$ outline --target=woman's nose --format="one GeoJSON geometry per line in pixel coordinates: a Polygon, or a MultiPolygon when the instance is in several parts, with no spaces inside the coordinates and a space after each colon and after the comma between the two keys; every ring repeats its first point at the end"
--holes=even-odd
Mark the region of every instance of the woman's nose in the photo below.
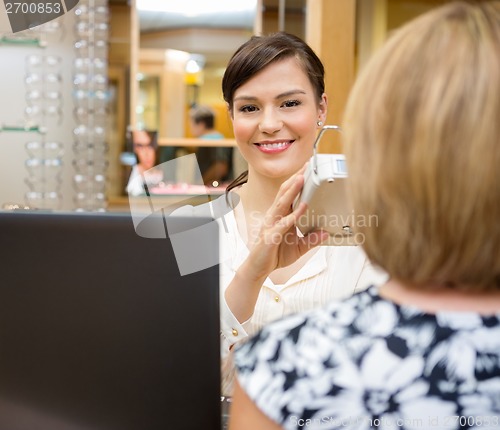
{"type": "Polygon", "coordinates": [[[264,133],[270,134],[274,133],[278,131],[283,127],[283,123],[278,113],[277,113],[272,110],[265,110],[262,115],[261,120],[259,124],[259,130],[264,133]]]}

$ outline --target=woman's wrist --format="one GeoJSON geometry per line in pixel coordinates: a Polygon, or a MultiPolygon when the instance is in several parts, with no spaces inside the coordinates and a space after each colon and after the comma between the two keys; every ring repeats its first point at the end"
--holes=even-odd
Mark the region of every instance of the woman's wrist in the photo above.
{"type": "Polygon", "coordinates": [[[259,290],[267,277],[269,276],[270,272],[268,274],[265,270],[257,271],[254,263],[251,258],[247,258],[241,265],[239,269],[237,270],[236,275],[242,278],[249,288],[255,288],[259,290]]]}
{"type": "Polygon", "coordinates": [[[247,259],[237,270],[232,281],[225,292],[225,299],[228,306],[233,314],[240,323],[248,320],[252,316],[260,290],[267,276],[265,275],[259,275],[252,269],[251,264],[247,259]]]}

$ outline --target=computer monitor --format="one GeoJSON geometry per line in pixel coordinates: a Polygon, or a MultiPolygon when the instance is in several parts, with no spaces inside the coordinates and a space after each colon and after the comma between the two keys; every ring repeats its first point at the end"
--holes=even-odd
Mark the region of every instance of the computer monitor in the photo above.
{"type": "MultiPolygon", "coordinates": [[[[45,213],[33,211],[24,213],[0,213],[0,429],[19,430],[111,430],[220,429],[220,342],[218,294],[218,267],[214,266],[184,276],[180,275],[171,239],[147,239],[136,235],[130,214],[112,214],[45,213]]],[[[171,217],[168,221],[175,231],[187,231],[202,224],[209,226],[212,243],[207,247],[218,253],[217,223],[204,219],[171,217]]]]}

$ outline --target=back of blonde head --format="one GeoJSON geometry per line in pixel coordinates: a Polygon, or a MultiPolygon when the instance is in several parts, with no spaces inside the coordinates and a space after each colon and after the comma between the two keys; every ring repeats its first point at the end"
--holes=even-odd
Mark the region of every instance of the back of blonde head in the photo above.
{"type": "Polygon", "coordinates": [[[365,235],[364,248],[370,258],[396,279],[411,285],[444,284],[466,288],[500,289],[500,3],[456,3],[444,5],[399,29],[363,70],[351,94],[344,120],[346,151],[351,179],[351,194],[358,218],[376,215],[378,223],[364,226],[359,222],[358,231],[365,235]]]}

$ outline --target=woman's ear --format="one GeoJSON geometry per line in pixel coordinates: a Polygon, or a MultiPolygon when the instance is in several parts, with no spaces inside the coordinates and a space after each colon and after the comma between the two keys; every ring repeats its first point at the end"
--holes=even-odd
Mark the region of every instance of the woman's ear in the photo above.
{"type": "Polygon", "coordinates": [[[318,107],[319,115],[319,116],[318,120],[322,122],[324,125],[326,122],[327,112],[327,108],[328,102],[326,93],[323,93],[318,107]]]}

